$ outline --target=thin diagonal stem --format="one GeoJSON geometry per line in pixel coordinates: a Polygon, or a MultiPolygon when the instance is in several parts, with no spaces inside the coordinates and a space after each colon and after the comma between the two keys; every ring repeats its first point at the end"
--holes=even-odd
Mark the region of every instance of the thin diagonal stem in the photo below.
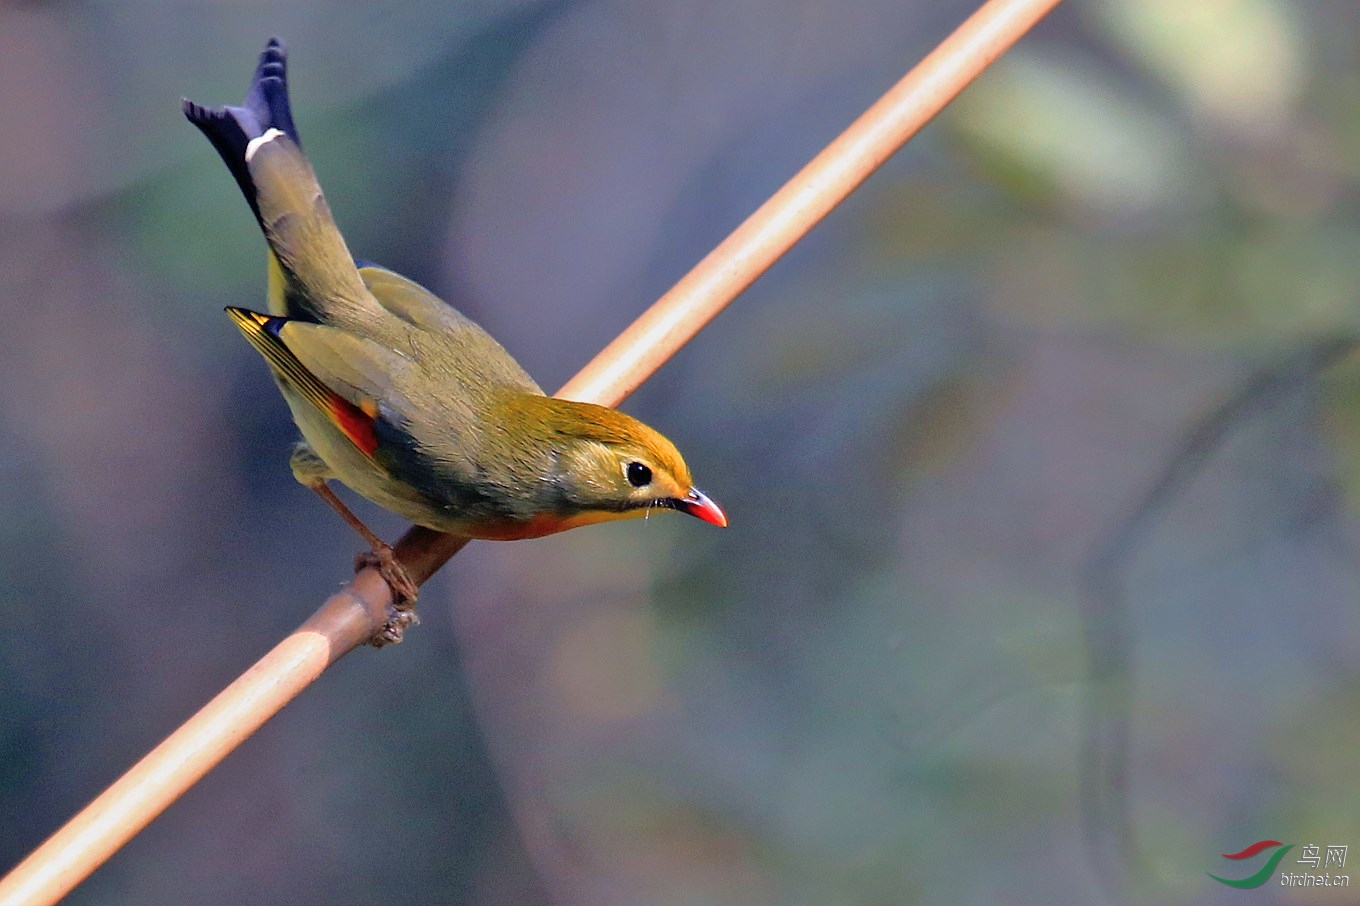
{"type": "MultiPolygon", "coordinates": [[[[950,36],[559,391],[560,396],[616,406],[792,246],[1060,0],[989,0],[950,36]]],[[[325,602],[315,614],[165,740],[0,881],[0,906],[54,903],[65,895],[342,656],[374,637],[389,617],[391,592],[373,569],[367,569],[325,602]]],[[[421,584],[467,542],[415,526],[394,547],[412,579],[421,584]]]]}

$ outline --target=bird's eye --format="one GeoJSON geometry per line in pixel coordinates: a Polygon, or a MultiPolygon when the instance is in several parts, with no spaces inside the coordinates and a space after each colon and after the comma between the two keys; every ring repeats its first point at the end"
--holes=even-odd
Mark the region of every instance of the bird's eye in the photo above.
{"type": "Polygon", "coordinates": [[[653,475],[652,470],[642,462],[632,461],[627,464],[626,469],[626,478],[631,485],[638,488],[644,487],[652,482],[653,475]]]}

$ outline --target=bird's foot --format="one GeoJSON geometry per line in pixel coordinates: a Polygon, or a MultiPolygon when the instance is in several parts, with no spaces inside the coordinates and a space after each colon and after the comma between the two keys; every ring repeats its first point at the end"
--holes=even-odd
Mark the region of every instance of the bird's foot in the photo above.
{"type": "Polygon", "coordinates": [[[371,551],[360,551],[355,558],[355,572],[371,566],[377,570],[392,592],[394,612],[370,642],[376,647],[400,642],[407,628],[419,622],[414,610],[418,595],[418,587],[410,577],[390,546],[381,542],[371,551]]]}
{"type": "Polygon", "coordinates": [[[395,608],[399,611],[408,611],[414,608],[418,595],[418,587],[411,579],[392,548],[388,544],[380,543],[371,551],[360,551],[355,558],[355,572],[374,566],[392,591],[395,608]]]}

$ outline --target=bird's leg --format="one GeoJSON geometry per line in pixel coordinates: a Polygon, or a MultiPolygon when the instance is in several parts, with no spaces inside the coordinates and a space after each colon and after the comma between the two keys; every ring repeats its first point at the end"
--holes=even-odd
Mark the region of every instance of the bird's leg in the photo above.
{"type": "Polygon", "coordinates": [[[308,487],[316,493],[370,545],[371,551],[360,551],[355,558],[355,572],[370,566],[374,566],[392,591],[397,616],[387,622],[374,641],[375,646],[400,641],[405,628],[416,621],[414,608],[418,595],[418,588],[397,558],[393,549],[368,528],[330,488],[324,481],[308,482],[308,487]]]}
{"type": "Polygon", "coordinates": [[[392,591],[395,613],[370,642],[376,647],[400,641],[406,627],[417,622],[414,607],[418,592],[417,587],[398,560],[392,548],[376,536],[329,488],[326,483],[333,475],[327,463],[318,456],[308,443],[301,441],[295,445],[290,458],[290,466],[296,480],[315,492],[370,544],[373,553],[361,553],[356,556],[355,566],[356,572],[368,566],[375,566],[392,591]]]}
{"type": "Polygon", "coordinates": [[[308,486],[331,506],[370,546],[371,551],[357,553],[355,561],[356,572],[368,566],[376,566],[383,577],[392,588],[398,610],[408,610],[413,607],[418,595],[418,588],[408,575],[391,547],[370,530],[326,484],[322,482],[308,486]]]}

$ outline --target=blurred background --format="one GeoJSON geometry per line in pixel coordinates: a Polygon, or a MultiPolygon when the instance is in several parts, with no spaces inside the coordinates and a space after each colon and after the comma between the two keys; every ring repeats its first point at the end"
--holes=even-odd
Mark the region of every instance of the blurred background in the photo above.
{"type": "MultiPolygon", "coordinates": [[[[471,545],[425,589],[419,626],[399,648],[352,653],[72,894],[71,903],[850,904],[1238,903],[1248,896],[1205,876],[1245,877],[1264,862],[1222,859],[1263,837],[1296,845],[1281,871],[1306,844],[1360,846],[1360,523],[1360,364],[1349,353],[1360,309],[1360,8],[1349,0],[1070,0],[624,405],[678,441],[702,486],[728,509],[728,531],[666,515],[529,542],[471,545]]],[[[286,38],[297,126],[353,251],[423,281],[490,329],[546,388],[557,387],[973,9],[972,2],[795,0],[394,3],[71,2],[0,5],[0,614],[0,861],[11,866],[311,612],[346,576],[359,539],[288,473],[293,427],[265,368],[220,310],[263,298],[263,244],[235,185],[178,102],[237,103],[267,36],[286,38]]],[[[1354,893],[1282,887],[1273,877],[1253,902],[1354,903],[1354,893]]],[[[362,501],[358,511],[388,538],[404,525],[362,501]]]]}

